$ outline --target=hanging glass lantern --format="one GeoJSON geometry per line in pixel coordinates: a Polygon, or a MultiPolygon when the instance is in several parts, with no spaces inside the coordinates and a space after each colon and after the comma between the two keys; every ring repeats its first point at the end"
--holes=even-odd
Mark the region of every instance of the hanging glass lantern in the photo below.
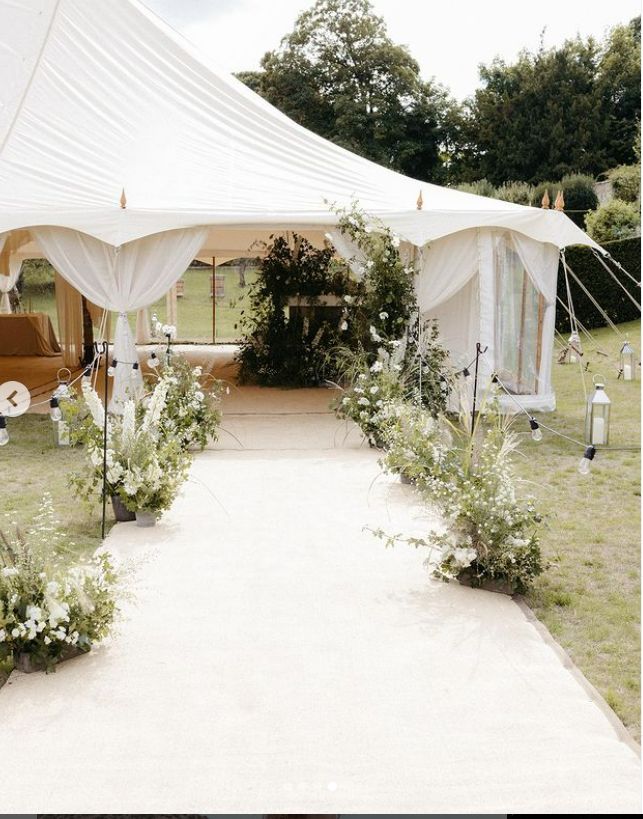
{"type": "Polygon", "coordinates": [[[605,385],[601,382],[595,381],[595,389],[588,401],[586,413],[585,438],[587,443],[593,446],[602,445],[607,445],[609,438],[609,430],[610,408],[611,402],[604,389],[605,385]]]}
{"type": "Polygon", "coordinates": [[[629,341],[630,340],[626,340],[621,349],[620,354],[620,372],[622,375],[624,381],[630,381],[635,379],[636,375],[634,350],[629,341]]]}
{"type": "Polygon", "coordinates": [[[580,337],[577,332],[572,332],[569,338],[565,355],[565,363],[576,364],[581,360],[582,354],[582,347],[580,337]]]}

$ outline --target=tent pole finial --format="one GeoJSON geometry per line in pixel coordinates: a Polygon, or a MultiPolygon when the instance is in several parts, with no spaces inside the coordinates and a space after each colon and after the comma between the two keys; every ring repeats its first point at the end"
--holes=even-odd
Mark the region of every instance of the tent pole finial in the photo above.
{"type": "Polygon", "coordinates": [[[547,188],[542,198],[541,205],[542,208],[547,209],[550,207],[550,201],[549,192],[547,188]]]}
{"type": "Polygon", "coordinates": [[[120,198],[120,208],[125,209],[127,205],[127,201],[125,191],[123,187],[120,198]]]}
{"type": "Polygon", "coordinates": [[[423,198],[422,191],[421,189],[416,203],[417,209],[418,210],[422,210],[423,206],[423,198]]]}
{"type": "Polygon", "coordinates": [[[563,191],[559,190],[557,194],[554,206],[557,211],[563,211],[565,205],[563,191]]]}

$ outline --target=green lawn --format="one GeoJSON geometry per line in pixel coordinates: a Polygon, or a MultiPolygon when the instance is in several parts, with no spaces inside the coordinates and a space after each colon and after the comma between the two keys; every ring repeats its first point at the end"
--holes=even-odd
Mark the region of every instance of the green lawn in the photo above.
{"type": "MultiPolygon", "coordinates": [[[[211,268],[191,268],[183,275],[184,287],[184,296],[176,301],[178,314],[177,327],[179,341],[209,343],[213,342],[213,333],[212,300],[210,298],[211,268]]],[[[238,326],[245,289],[239,286],[239,267],[217,267],[217,275],[224,277],[224,296],[217,299],[216,310],[216,341],[231,341],[239,338],[238,326]]],[[[26,309],[47,312],[50,316],[57,332],[57,321],[53,285],[36,287],[26,286],[23,293],[23,303],[26,309]]],[[[165,296],[150,307],[150,314],[156,311],[160,320],[166,322],[165,296]]],[[[245,280],[247,285],[256,279],[256,270],[248,268],[245,274],[245,280]]],[[[135,328],[135,314],[131,314],[130,319],[131,327],[135,328]]]]}
{"type": "MultiPolygon", "coordinates": [[[[605,373],[608,393],[612,400],[611,449],[597,453],[590,477],[584,478],[576,471],[582,448],[545,432],[543,442],[532,442],[523,416],[516,419],[515,428],[526,432],[518,467],[548,518],[543,534],[543,551],[551,565],[527,598],[536,613],[593,684],[599,689],[636,738],[640,733],[640,449],[640,381],[625,383],[616,379],[619,342],[609,330],[596,331],[597,344],[611,355],[606,359],[590,347],[585,354],[592,372],[605,373]]],[[[0,450],[4,491],[0,493],[0,519],[6,526],[15,518],[27,523],[35,513],[44,490],[51,491],[59,517],[74,541],[92,548],[100,542],[100,511],[98,506],[89,514],[67,486],[66,476],[82,462],[82,450],[54,447],[49,417],[30,415],[8,421],[11,443],[0,450]]],[[[580,373],[576,367],[554,364],[554,381],[558,404],[557,412],[541,418],[547,424],[580,440],[583,436],[584,402],[580,373]]],[[[621,326],[640,352],[640,322],[621,326]]]]}
{"type": "MultiPolygon", "coordinates": [[[[544,431],[543,441],[535,444],[526,433],[518,469],[538,498],[540,507],[547,515],[547,525],[543,533],[543,552],[551,564],[527,598],[528,603],[603,696],[635,737],[640,738],[640,443],[640,382],[616,381],[619,343],[613,332],[606,329],[592,333],[598,345],[585,345],[590,371],[586,377],[589,390],[593,372],[606,375],[606,390],[612,401],[610,449],[598,452],[588,479],[576,472],[582,452],[579,447],[544,431]],[[596,346],[609,354],[607,358],[596,352],[596,346]]],[[[583,440],[584,403],[581,376],[577,366],[553,364],[553,378],[558,408],[556,412],[543,417],[544,423],[577,439],[583,440]]],[[[641,352],[640,321],[619,327],[641,352]]],[[[526,426],[523,419],[516,420],[516,429],[526,426]]]]}

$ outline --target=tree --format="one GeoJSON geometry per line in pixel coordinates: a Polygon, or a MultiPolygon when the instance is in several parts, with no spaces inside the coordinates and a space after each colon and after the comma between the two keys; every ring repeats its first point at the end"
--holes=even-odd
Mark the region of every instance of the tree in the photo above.
{"type": "Polygon", "coordinates": [[[630,164],[637,161],[635,143],[639,135],[639,128],[641,108],[640,54],[641,44],[641,18],[637,17],[628,24],[617,26],[608,35],[599,67],[597,82],[598,91],[601,96],[602,108],[606,113],[609,132],[609,141],[607,147],[607,167],[623,164],[630,164]]]}
{"type": "Polygon", "coordinates": [[[369,0],[318,0],[313,6],[298,17],[293,31],[283,39],[278,49],[267,53],[262,60],[262,71],[239,74],[242,80],[298,123],[350,150],[384,165],[421,179],[441,178],[443,163],[441,153],[446,113],[452,104],[444,88],[421,79],[418,65],[405,47],[393,43],[387,33],[384,20],[373,13],[369,0]]]}
{"type": "Polygon", "coordinates": [[[483,85],[466,104],[454,121],[456,142],[450,172],[451,180],[468,182],[484,177],[497,186],[509,179],[520,179],[533,184],[578,173],[594,176],[618,164],[626,164],[635,161],[634,147],[640,116],[640,17],[627,25],[614,27],[603,43],[578,37],[552,49],[541,48],[535,53],[523,51],[512,65],[498,59],[479,68],[483,85]]]}

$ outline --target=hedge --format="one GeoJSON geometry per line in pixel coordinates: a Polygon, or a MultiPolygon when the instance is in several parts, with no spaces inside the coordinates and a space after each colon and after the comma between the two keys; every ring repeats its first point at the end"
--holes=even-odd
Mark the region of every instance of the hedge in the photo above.
{"type": "MultiPolygon", "coordinates": [[[[602,266],[589,247],[575,246],[566,249],[567,263],[614,323],[620,323],[640,319],[640,312],[602,266]]],[[[607,243],[604,248],[639,282],[641,274],[641,237],[636,237],[607,243]]],[[[605,326],[607,322],[570,275],[570,287],[575,314],[580,322],[588,329],[605,326]]],[[[607,264],[614,270],[619,279],[640,304],[641,289],[607,260],[607,264]]],[[[557,303],[556,324],[559,331],[565,333],[570,331],[569,317],[564,307],[557,303]]],[[[565,278],[561,263],[559,268],[558,283],[558,295],[566,306],[567,302],[565,278]]]]}

